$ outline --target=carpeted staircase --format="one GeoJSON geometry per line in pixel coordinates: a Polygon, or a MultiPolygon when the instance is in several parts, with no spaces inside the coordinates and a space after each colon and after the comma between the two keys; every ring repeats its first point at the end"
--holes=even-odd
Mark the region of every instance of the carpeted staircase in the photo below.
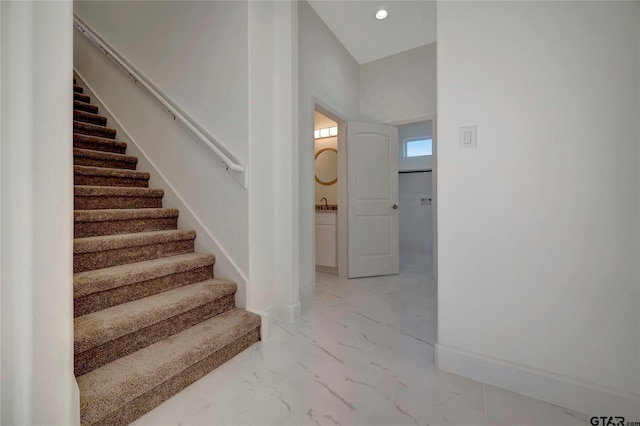
{"type": "Polygon", "coordinates": [[[214,255],[194,253],[195,231],[177,229],[178,210],[162,208],[163,190],[148,188],[149,173],[136,170],[137,158],[125,155],[127,144],[116,140],[116,130],[106,127],[107,118],[97,115],[98,110],[74,80],[73,154],[74,158],[74,326],[75,372],[80,391],[81,425],[128,424],[259,340],[260,317],[235,307],[236,283],[213,278],[214,255]]]}

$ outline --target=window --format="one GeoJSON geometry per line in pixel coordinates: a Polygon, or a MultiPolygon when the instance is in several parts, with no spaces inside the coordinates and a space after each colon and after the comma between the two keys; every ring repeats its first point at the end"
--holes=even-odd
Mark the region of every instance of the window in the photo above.
{"type": "Polygon", "coordinates": [[[419,137],[421,138],[416,138],[404,139],[404,153],[406,158],[424,156],[432,155],[432,138],[419,137]]]}

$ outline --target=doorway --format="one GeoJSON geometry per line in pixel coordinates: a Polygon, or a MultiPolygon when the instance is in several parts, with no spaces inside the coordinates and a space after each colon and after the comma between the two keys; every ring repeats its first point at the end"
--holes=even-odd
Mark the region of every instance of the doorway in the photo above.
{"type": "Polygon", "coordinates": [[[396,126],[353,122],[347,123],[327,113],[316,104],[314,111],[314,173],[315,177],[314,206],[314,254],[317,270],[329,271],[348,278],[380,275],[397,274],[399,266],[397,196],[397,130],[396,126]]]}
{"type": "MultiPolygon", "coordinates": [[[[314,218],[314,252],[315,270],[337,273],[342,277],[356,277],[397,274],[399,270],[399,246],[398,173],[401,157],[406,148],[398,143],[399,130],[398,126],[350,122],[348,134],[346,121],[340,121],[315,103],[314,108],[314,218]]],[[[403,126],[405,139],[411,136],[431,134],[431,121],[403,126]]],[[[417,157],[412,154],[417,141],[411,140],[411,149],[405,157],[417,157]]],[[[424,204],[431,204],[431,198],[424,204]]],[[[410,162],[420,159],[410,158],[410,162]]]]}
{"type": "Polygon", "coordinates": [[[435,188],[434,155],[435,151],[434,120],[431,119],[417,122],[398,125],[399,144],[398,161],[398,170],[400,217],[400,249],[401,257],[413,259],[428,263],[429,270],[433,271],[434,264],[435,230],[435,188]]]}
{"type": "Polygon", "coordinates": [[[314,220],[315,226],[315,264],[316,270],[335,274],[339,274],[338,245],[340,228],[338,224],[339,198],[338,171],[339,157],[338,144],[338,123],[316,109],[314,113],[314,169],[315,185],[314,190],[315,216],[314,220]]]}

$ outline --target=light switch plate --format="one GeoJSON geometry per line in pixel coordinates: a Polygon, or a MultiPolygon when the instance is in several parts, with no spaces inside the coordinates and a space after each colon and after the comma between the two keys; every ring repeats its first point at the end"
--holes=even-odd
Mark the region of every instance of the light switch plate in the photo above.
{"type": "Polygon", "coordinates": [[[476,138],[477,130],[477,126],[468,126],[466,127],[461,127],[460,130],[459,148],[477,148],[477,136],[476,138]]]}

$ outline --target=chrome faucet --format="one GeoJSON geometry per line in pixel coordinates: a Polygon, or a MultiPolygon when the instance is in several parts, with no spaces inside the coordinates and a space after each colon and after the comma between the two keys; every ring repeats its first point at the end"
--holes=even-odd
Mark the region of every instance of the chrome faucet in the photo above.
{"type": "Polygon", "coordinates": [[[321,203],[324,199],[326,209],[328,210],[328,202],[326,198],[327,197],[322,197],[320,200],[321,203]]]}

